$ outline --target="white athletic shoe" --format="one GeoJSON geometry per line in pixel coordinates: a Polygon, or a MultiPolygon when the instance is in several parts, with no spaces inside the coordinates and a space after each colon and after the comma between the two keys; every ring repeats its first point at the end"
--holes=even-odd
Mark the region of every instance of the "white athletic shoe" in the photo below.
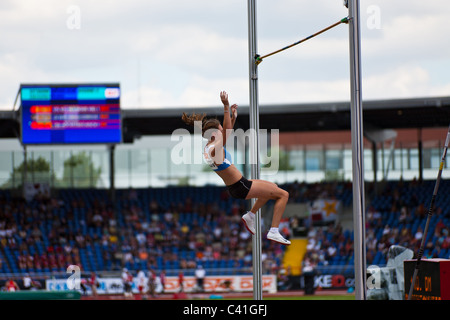
{"type": "Polygon", "coordinates": [[[242,216],[242,220],[247,230],[253,235],[256,233],[255,226],[255,214],[251,213],[253,212],[248,211],[245,215],[242,216]]]}
{"type": "Polygon", "coordinates": [[[288,245],[292,243],[291,242],[283,237],[279,232],[271,232],[269,231],[267,235],[267,239],[284,245],[288,245]]]}

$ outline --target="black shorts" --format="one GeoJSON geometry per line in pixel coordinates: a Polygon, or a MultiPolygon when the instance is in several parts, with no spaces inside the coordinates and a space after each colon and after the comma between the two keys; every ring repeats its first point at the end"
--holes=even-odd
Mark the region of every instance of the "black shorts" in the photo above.
{"type": "Polygon", "coordinates": [[[245,199],[247,196],[250,190],[252,183],[253,182],[248,180],[244,177],[241,177],[241,179],[235,183],[231,185],[227,186],[228,190],[230,194],[233,198],[241,199],[245,199]]]}
{"type": "Polygon", "coordinates": [[[127,292],[131,292],[132,290],[132,285],[126,282],[125,284],[124,282],[124,291],[127,292]]]}

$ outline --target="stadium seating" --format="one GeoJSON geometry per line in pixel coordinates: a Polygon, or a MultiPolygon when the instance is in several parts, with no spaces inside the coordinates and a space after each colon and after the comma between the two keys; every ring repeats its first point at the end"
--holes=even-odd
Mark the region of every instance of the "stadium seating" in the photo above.
{"type": "MultiPolygon", "coordinates": [[[[245,231],[239,219],[246,201],[231,199],[222,187],[200,187],[176,187],[116,190],[114,201],[110,201],[109,190],[93,189],[62,189],[51,199],[36,199],[27,203],[22,199],[15,199],[8,190],[0,190],[0,213],[3,221],[0,254],[0,272],[20,274],[27,272],[42,274],[65,271],[68,264],[79,264],[85,272],[119,270],[124,267],[134,271],[152,268],[159,271],[164,269],[168,276],[178,274],[178,270],[183,269],[186,275],[193,275],[196,264],[202,264],[210,275],[221,274],[250,273],[252,262],[248,246],[251,241],[240,239],[240,233],[245,231]],[[32,256],[33,262],[24,264],[20,262],[23,256],[32,256]],[[17,230],[6,237],[6,229],[17,230]]],[[[387,248],[393,244],[406,245],[417,251],[418,241],[413,241],[417,231],[424,230],[428,205],[433,191],[434,181],[414,182],[390,181],[378,195],[372,198],[366,220],[366,234],[373,233],[376,239],[376,250],[368,249],[367,264],[385,265],[387,248]],[[406,243],[399,235],[404,228],[409,232],[411,242],[406,243]],[[406,218],[401,215],[405,207],[408,212],[406,218]],[[379,216],[373,218],[375,211],[379,216]]],[[[320,273],[353,273],[353,231],[320,226],[321,249],[316,252],[307,252],[306,255],[315,256],[320,273]],[[328,256],[327,251],[331,245],[337,249],[333,256],[328,256]]],[[[450,219],[449,202],[450,183],[442,180],[436,202],[436,212],[431,219],[425,256],[448,258],[450,253],[448,248],[450,219]],[[438,225],[442,229],[440,234],[435,232],[438,225]]],[[[325,191],[342,201],[345,206],[351,205],[352,199],[351,183],[298,184],[294,183],[281,186],[290,192],[292,202],[305,202],[313,200],[325,191]]],[[[282,267],[284,247],[263,239],[263,250],[269,260],[274,262],[277,268],[282,267]]]]}

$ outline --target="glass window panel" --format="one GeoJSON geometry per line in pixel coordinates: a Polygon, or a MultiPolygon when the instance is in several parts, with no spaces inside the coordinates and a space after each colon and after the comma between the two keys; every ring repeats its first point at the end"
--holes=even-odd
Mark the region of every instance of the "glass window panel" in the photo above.
{"type": "Polygon", "coordinates": [[[167,149],[163,148],[154,148],[150,150],[150,174],[151,178],[150,182],[150,186],[158,187],[159,186],[165,186],[169,182],[170,172],[169,158],[170,154],[168,153],[167,149]]]}
{"type": "Polygon", "coordinates": [[[8,151],[1,151],[0,154],[0,184],[1,188],[8,188],[13,187],[12,175],[13,161],[12,152],[8,151]]]}
{"type": "Polygon", "coordinates": [[[105,150],[96,150],[91,152],[91,159],[93,166],[94,170],[92,178],[92,183],[94,187],[101,188],[110,188],[110,176],[109,149],[105,150]]]}
{"type": "Polygon", "coordinates": [[[305,162],[304,159],[304,150],[296,149],[289,151],[289,165],[294,167],[294,170],[299,171],[303,171],[305,162]]]}
{"type": "Polygon", "coordinates": [[[131,183],[130,170],[130,160],[131,156],[130,153],[130,149],[117,148],[115,151],[115,157],[114,168],[115,166],[114,183],[116,188],[126,188],[130,187],[131,183]]]}
{"type": "Polygon", "coordinates": [[[69,165],[71,154],[70,150],[55,149],[53,152],[53,170],[55,178],[54,185],[58,188],[66,188],[73,187],[72,170],[70,165],[69,165]]]}
{"type": "Polygon", "coordinates": [[[367,171],[372,171],[373,169],[373,151],[370,149],[365,149],[363,153],[364,157],[364,170],[367,171]]]}
{"type": "Polygon", "coordinates": [[[66,159],[65,164],[65,168],[69,167],[68,170],[71,171],[73,183],[73,187],[78,188],[87,188],[91,187],[92,181],[92,177],[94,169],[92,164],[91,157],[91,152],[83,150],[81,151],[73,151],[69,159],[66,159]]]}
{"type": "Polygon", "coordinates": [[[149,149],[132,149],[131,152],[131,186],[137,188],[144,187],[148,187],[149,183],[148,178],[149,165],[148,167],[148,155],[149,149]]]}
{"type": "Polygon", "coordinates": [[[428,169],[431,168],[431,149],[423,149],[422,155],[423,159],[423,167],[424,169],[428,169]]]}
{"type": "Polygon", "coordinates": [[[13,154],[13,165],[14,167],[12,181],[13,179],[13,186],[16,187],[22,185],[23,181],[23,171],[20,169],[23,168],[24,154],[22,151],[14,151],[13,154]]]}
{"type": "Polygon", "coordinates": [[[326,157],[325,162],[326,166],[326,170],[336,170],[341,169],[341,151],[339,150],[327,150],[326,153],[326,157]]]}
{"type": "Polygon", "coordinates": [[[434,170],[434,168],[438,169],[440,164],[441,158],[441,152],[439,149],[435,148],[431,149],[430,161],[430,165],[434,170]]]}
{"type": "Polygon", "coordinates": [[[345,171],[352,171],[352,150],[345,149],[343,153],[343,166],[345,171]]]}
{"type": "Polygon", "coordinates": [[[419,168],[418,149],[410,149],[409,156],[410,165],[410,169],[417,169],[419,168]]]}
{"type": "Polygon", "coordinates": [[[32,181],[35,183],[39,183],[48,184],[49,186],[53,186],[54,179],[52,179],[52,171],[53,173],[52,165],[51,152],[47,150],[43,151],[32,151],[28,153],[31,157],[29,158],[33,167],[30,168],[30,172],[32,176],[32,181]]]}
{"type": "Polygon", "coordinates": [[[170,175],[169,180],[171,185],[185,185],[189,182],[190,168],[190,162],[192,162],[192,157],[183,158],[183,161],[178,161],[176,162],[171,159],[171,148],[164,149],[167,154],[166,158],[168,159],[168,164],[170,167],[170,175]]]}
{"type": "Polygon", "coordinates": [[[402,149],[401,152],[401,158],[402,166],[403,170],[409,169],[409,153],[408,149],[402,149]]]}
{"type": "Polygon", "coordinates": [[[394,152],[393,165],[393,169],[396,170],[401,170],[402,166],[401,165],[401,150],[397,149],[395,149],[394,152]]]}
{"type": "Polygon", "coordinates": [[[306,170],[309,171],[316,171],[321,169],[321,150],[308,150],[306,153],[306,170]]]}

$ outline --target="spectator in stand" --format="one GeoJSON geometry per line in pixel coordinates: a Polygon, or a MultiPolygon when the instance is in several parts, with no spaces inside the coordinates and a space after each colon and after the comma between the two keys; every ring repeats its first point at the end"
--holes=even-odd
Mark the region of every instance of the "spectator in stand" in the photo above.
{"type": "Polygon", "coordinates": [[[286,270],[283,268],[281,268],[277,274],[277,284],[278,290],[285,291],[290,290],[292,286],[292,284],[289,277],[288,276],[286,270]]]}
{"type": "Polygon", "coordinates": [[[165,289],[166,277],[165,270],[162,270],[160,274],[160,281],[162,288],[162,292],[160,293],[165,293],[165,289]]]}
{"type": "Polygon", "coordinates": [[[414,241],[417,243],[421,243],[419,242],[421,241],[423,236],[423,232],[422,227],[419,226],[419,227],[416,232],[414,237],[414,241]]]}
{"type": "Polygon", "coordinates": [[[23,279],[23,289],[26,290],[31,290],[31,289],[33,286],[33,282],[29,274],[27,273],[26,273],[23,278],[22,281],[23,279]]]}
{"type": "Polygon", "coordinates": [[[130,298],[133,296],[132,292],[132,288],[133,278],[131,274],[126,267],[125,269],[124,267],[122,274],[122,281],[124,289],[124,295],[126,298],[130,298]]]}
{"type": "Polygon", "coordinates": [[[152,269],[150,269],[148,275],[148,289],[151,296],[151,297],[155,297],[156,287],[156,274],[154,270],[152,269]]]}
{"type": "MultiPolygon", "coordinates": [[[[78,265],[83,271],[79,249],[99,244],[105,261],[105,268],[120,270],[123,254],[126,253],[130,263],[147,263],[148,267],[156,268],[161,258],[163,263],[180,259],[180,268],[195,270],[197,262],[194,257],[211,260],[226,259],[237,259],[246,268],[251,267],[252,245],[241,240],[251,236],[239,223],[239,213],[244,202],[230,201],[225,188],[223,195],[215,205],[193,201],[192,197],[164,208],[156,199],[149,199],[150,206],[142,209],[137,202],[122,207],[122,215],[109,219],[112,211],[104,200],[96,199],[83,202],[81,196],[69,201],[70,210],[65,209],[65,204],[59,199],[34,199],[32,204],[16,198],[0,203],[0,245],[19,257],[15,262],[24,272],[60,270],[70,264],[78,265]],[[98,236],[97,231],[85,230],[88,225],[102,228],[102,236],[98,236]],[[175,250],[188,252],[189,256],[183,259],[175,254],[175,250]],[[102,222],[95,226],[94,219],[95,214],[100,214],[102,222]],[[150,209],[148,219],[142,210],[150,209]],[[181,212],[187,219],[181,221],[181,212]],[[123,243],[127,250],[120,251],[123,243]]],[[[390,184],[380,197],[386,197],[380,207],[369,207],[366,220],[367,262],[371,264],[378,250],[385,253],[392,244],[399,244],[417,251],[423,235],[420,229],[416,239],[411,227],[418,217],[426,218],[426,209],[422,202],[420,183],[413,188],[411,183],[404,182],[403,186],[390,184]],[[386,228],[387,217],[398,218],[398,225],[391,224],[386,228]],[[415,190],[411,197],[405,193],[415,190]],[[385,199],[392,199],[387,204],[385,199]]],[[[345,234],[340,226],[314,228],[315,236],[309,236],[308,252],[319,261],[319,265],[326,264],[326,252],[337,249],[336,254],[349,258],[353,255],[351,233],[345,234]]],[[[449,258],[450,237],[446,219],[450,217],[448,208],[438,204],[435,211],[436,227],[428,231],[432,241],[426,244],[427,257],[449,258]]],[[[317,184],[293,183],[285,188],[297,202],[311,201],[320,196],[337,194],[348,187],[348,183],[336,184],[317,184]]],[[[262,245],[267,258],[262,267],[267,268],[274,260],[279,265],[284,253],[277,245],[268,245],[264,238],[262,245]]]]}
{"type": "Polygon", "coordinates": [[[201,292],[204,292],[204,281],[206,273],[205,269],[201,266],[203,265],[198,265],[196,270],[195,271],[195,275],[197,287],[197,290],[201,292]]]}
{"type": "Polygon", "coordinates": [[[91,275],[88,281],[88,284],[90,285],[92,292],[92,294],[95,298],[97,295],[97,289],[100,285],[99,280],[98,282],[97,276],[95,272],[91,272],[91,275]]]}
{"type": "Polygon", "coordinates": [[[82,291],[82,295],[87,295],[87,290],[88,280],[86,278],[82,277],[80,280],[80,286],[82,291]]]}
{"type": "Polygon", "coordinates": [[[184,292],[184,275],[183,271],[179,271],[178,278],[179,293],[180,292],[184,292]]]}
{"type": "Polygon", "coordinates": [[[145,273],[143,270],[139,270],[137,274],[138,290],[140,294],[144,294],[145,293],[144,288],[145,290],[145,284],[146,280],[145,273]]]}
{"type": "Polygon", "coordinates": [[[20,289],[17,283],[11,278],[10,278],[5,284],[6,291],[11,292],[19,291],[20,289]]]}
{"type": "Polygon", "coordinates": [[[22,271],[26,270],[27,266],[27,257],[25,253],[24,253],[20,255],[19,254],[18,261],[18,266],[21,271],[22,271]]]}
{"type": "Polygon", "coordinates": [[[306,255],[302,263],[302,273],[304,282],[304,286],[305,294],[313,294],[314,292],[314,277],[316,273],[316,264],[317,266],[315,259],[310,257],[306,255]]]}

